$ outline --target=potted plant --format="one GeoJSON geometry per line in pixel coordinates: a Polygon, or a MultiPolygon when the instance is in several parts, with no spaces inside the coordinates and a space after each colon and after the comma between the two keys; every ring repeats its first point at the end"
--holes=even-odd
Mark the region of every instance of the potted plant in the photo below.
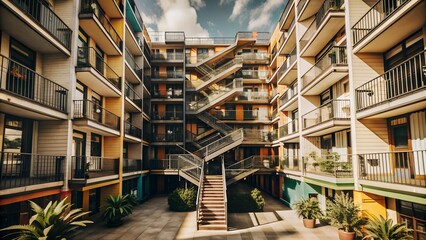
{"type": "Polygon", "coordinates": [[[338,227],[339,231],[338,232],[340,240],[351,240],[355,239],[355,235],[357,234],[361,236],[360,228],[368,223],[368,217],[362,216],[360,207],[354,204],[353,199],[347,194],[343,193],[340,195],[336,195],[334,201],[328,200],[326,204],[327,209],[326,212],[326,216],[330,221],[331,225],[338,227]]]}
{"type": "Polygon", "coordinates": [[[65,197],[63,200],[54,202],[50,201],[44,209],[30,200],[31,209],[36,213],[30,218],[29,225],[15,225],[0,230],[1,231],[12,231],[4,237],[15,237],[12,239],[70,239],[75,235],[77,230],[81,227],[84,227],[93,222],[89,220],[78,220],[90,212],[84,212],[80,209],[71,209],[71,205],[65,197]]]}
{"type": "Polygon", "coordinates": [[[313,228],[315,227],[316,219],[320,217],[322,214],[321,209],[320,209],[318,200],[312,197],[308,199],[302,199],[295,203],[294,206],[295,211],[299,218],[303,218],[303,223],[306,228],[313,228]]]}
{"type": "Polygon", "coordinates": [[[102,215],[103,219],[107,222],[107,226],[112,227],[116,227],[122,225],[122,218],[132,214],[133,208],[136,204],[136,200],[134,195],[128,194],[123,196],[119,195],[115,196],[111,195],[105,200],[107,204],[104,208],[104,211],[102,215]]]}
{"type": "Polygon", "coordinates": [[[376,239],[397,240],[401,240],[414,239],[410,234],[413,230],[408,228],[405,222],[401,223],[394,224],[392,219],[386,219],[381,216],[378,218],[371,215],[369,223],[365,226],[364,231],[366,235],[363,239],[376,239]]]}

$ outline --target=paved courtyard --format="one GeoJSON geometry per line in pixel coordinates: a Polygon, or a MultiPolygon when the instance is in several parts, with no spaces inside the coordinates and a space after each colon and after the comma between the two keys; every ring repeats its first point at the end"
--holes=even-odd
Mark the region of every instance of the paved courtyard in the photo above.
{"type": "Polygon", "coordinates": [[[173,212],[168,209],[167,196],[157,196],[152,198],[135,208],[134,212],[131,216],[124,219],[124,224],[117,228],[107,228],[103,223],[97,223],[87,228],[76,237],[80,240],[86,239],[89,240],[112,240],[159,239],[163,240],[172,239],[275,239],[302,240],[300,239],[316,240],[331,240],[338,239],[336,229],[330,226],[318,226],[314,229],[305,229],[301,220],[297,218],[293,211],[289,209],[280,202],[266,194],[263,194],[266,204],[264,212],[252,213],[230,213],[228,220],[228,231],[196,231],[195,212],[184,212],[186,213],[173,212]]]}

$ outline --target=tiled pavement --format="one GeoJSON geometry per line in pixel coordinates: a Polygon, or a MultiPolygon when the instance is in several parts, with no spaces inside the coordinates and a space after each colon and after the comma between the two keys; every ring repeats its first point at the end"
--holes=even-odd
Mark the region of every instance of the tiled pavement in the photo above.
{"type": "Polygon", "coordinates": [[[301,220],[297,218],[294,212],[275,199],[263,193],[266,204],[263,212],[255,213],[230,213],[228,220],[228,231],[197,231],[195,221],[195,212],[184,213],[172,212],[168,209],[167,200],[167,196],[157,196],[136,207],[132,215],[124,219],[124,224],[117,228],[108,228],[101,223],[97,223],[87,228],[75,238],[79,240],[115,240],[158,239],[164,240],[171,239],[257,239],[278,239],[299,240],[303,239],[312,240],[331,240],[338,239],[336,229],[329,226],[318,226],[314,229],[305,229],[301,220]]]}

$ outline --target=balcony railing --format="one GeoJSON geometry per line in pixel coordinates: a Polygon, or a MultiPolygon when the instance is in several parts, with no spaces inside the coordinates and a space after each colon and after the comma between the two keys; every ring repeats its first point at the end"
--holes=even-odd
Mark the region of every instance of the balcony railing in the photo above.
{"type": "Polygon", "coordinates": [[[244,92],[242,93],[237,97],[239,101],[260,101],[264,100],[265,101],[269,101],[270,98],[269,93],[268,91],[261,91],[257,92],[244,92]]]}
{"type": "Polygon", "coordinates": [[[400,7],[409,2],[409,0],[397,0],[393,1],[383,0],[378,0],[371,8],[352,28],[352,30],[354,45],[356,45],[368,35],[376,28],[386,19],[400,8],[400,7]]]}
{"type": "Polygon", "coordinates": [[[137,127],[131,123],[127,121],[124,122],[125,126],[124,132],[129,135],[135,137],[139,139],[141,139],[142,135],[142,130],[138,127],[137,127]]]}
{"type": "Polygon", "coordinates": [[[46,30],[52,34],[57,40],[69,50],[70,50],[71,46],[71,42],[72,30],[52,11],[43,1],[39,0],[34,0],[30,1],[26,0],[12,0],[12,2],[24,12],[26,13],[46,30]]]}
{"type": "Polygon", "coordinates": [[[179,70],[175,71],[167,71],[167,78],[169,78],[180,79],[184,77],[184,73],[183,70],[179,70]]]}
{"type": "Polygon", "coordinates": [[[249,79],[257,79],[264,80],[268,79],[269,75],[269,71],[267,70],[241,70],[236,73],[236,77],[238,78],[249,79]]]}
{"type": "Polygon", "coordinates": [[[235,42],[235,39],[232,37],[186,37],[185,40],[186,45],[216,45],[218,44],[223,45],[227,45],[231,44],[235,42]]]}
{"type": "Polygon", "coordinates": [[[297,53],[296,55],[297,50],[295,47],[290,54],[286,56],[286,60],[283,63],[279,69],[277,73],[277,77],[279,78],[286,73],[286,72],[294,63],[297,59],[297,53]]]}
{"type": "Polygon", "coordinates": [[[172,158],[174,159],[168,158],[170,159],[162,159],[154,160],[150,160],[149,165],[150,170],[176,170],[180,168],[180,162],[178,158],[172,158]]]}
{"type": "Polygon", "coordinates": [[[308,0],[299,0],[298,4],[297,5],[297,11],[300,15],[301,11],[305,5],[308,0]]]}
{"type": "Polygon", "coordinates": [[[124,158],[123,161],[123,173],[127,173],[141,171],[143,170],[143,164],[141,159],[134,159],[124,158]]]}
{"type": "Polygon", "coordinates": [[[0,54],[0,87],[1,89],[17,95],[24,98],[54,109],[63,112],[67,112],[67,108],[68,90],[56,83],[38,74],[34,71],[0,54]]]}
{"type": "Polygon", "coordinates": [[[79,47],[77,55],[77,67],[91,67],[95,69],[113,85],[116,89],[121,90],[121,79],[117,73],[109,67],[107,63],[106,63],[101,55],[99,55],[95,49],[91,47],[79,47]]]}
{"type": "Polygon", "coordinates": [[[329,176],[337,178],[353,178],[352,155],[329,154],[329,155],[316,156],[314,155],[304,157],[304,169],[305,173],[309,173],[317,175],[322,175],[329,176]]]}
{"type": "Polygon", "coordinates": [[[131,10],[132,10],[137,22],[142,30],[143,27],[143,21],[141,17],[141,15],[138,9],[137,5],[136,5],[134,0],[128,0],[129,5],[131,10]]]}
{"type": "Polygon", "coordinates": [[[183,120],[183,112],[181,111],[166,111],[164,112],[153,112],[152,115],[152,120],[183,120]]]}
{"type": "Polygon", "coordinates": [[[146,98],[144,99],[143,100],[143,112],[148,115],[149,115],[150,111],[150,100],[146,98]]]}
{"type": "Polygon", "coordinates": [[[116,30],[114,28],[106,16],[99,4],[96,0],[81,0],[81,9],[80,14],[94,14],[99,21],[102,25],[118,48],[122,49],[122,41],[116,30]]]}
{"type": "Polygon", "coordinates": [[[102,157],[92,156],[72,156],[72,179],[91,179],[109,176],[118,174],[119,168],[119,159],[113,158],[102,157]]]}
{"type": "Polygon", "coordinates": [[[151,136],[153,142],[182,142],[183,140],[183,134],[181,133],[169,133],[163,134],[157,133],[153,133],[151,136]]]}
{"type": "Polygon", "coordinates": [[[426,184],[424,177],[426,174],[426,150],[420,150],[416,151],[406,151],[396,152],[376,153],[358,154],[359,166],[359,179],[380,182],[415,186],[425,188],[426,184]]]}
{"type": "Polygon", "coordinates": [[[395,67],[387,71],[382,75],[373,79],[362,85],[355,90],[357,102],[357,111],[361,111],[377,105],[382,104],[400,97],[422,89],[425,89],[426,85],[425,67],[426,63],[426,51],[423,51],[395,67]]]}
{"type": "Polygon", "coordinates": [[[130,84],[126,82],[125,87],[125,96],[131,100],[135,105],[141,108],[142,108],[142,99],[131,86],[130,84]]]}
{"type": "Polygon", "coordinates": [[[282,106],[289,102],[293,97],[297,96],[298,92],[298,86],[297,81],[296,83],[290,86],[287,90],[280,98],[280,106],[282,106]]]}
{"type": "Polygon", "coordinates": [[[266,109],[264,113],[259,111],[260,110],[216,110],[215,115],[215,117],[219,119],[220,120],[242,120],[251,121],[255,120],[266,121],[272,120],[271,119],[266,109]]]}
{"type": "Polygon", "coordinates": [[[288,135],[290,135],[299,131],[298,123],[298,119],[296,118],[289,122],[284,125],[280,126],[279,129],[279,136],[280,138],[284,137],[288,135]]]}
{"type": "Polygon", "coordinates": [[[293,156],[284,155],[280,160],[281,160],[280,164],[280,168],[284,170],[299,171],[301,171],[303,165],[301,159],[299,159],[297,155],[293,156]]]}
{"type": "Polygon", "coordinates": [[[183,98],[183,90],[181,89],[168,89],[170,90],[162,89],[158,90],[158,89],[152,91],[152,98],[159,98],[168,99],[172,99],[176,98],[179,99],[183,98]]]}
{"type": "Polygon", "coordinates": [[[271,119],[274,119],[278,117],[278,109],[273,109],[273,110],[271,114],[271,119]]]}
{"type": "Polygon", "coordinates": [[[266,53],[262,53],[256,52],[258,53],[243,53],[240,55],[244,62],[245,61],[268,61],[270,58],[270,54],[266,53]]]}
{"type": "Polygon", "coordinates": [[[330,102],[318,108],[317,108],[302,116],[303,129],[305,129],[321,124],[330,120],[350,120],[350,100],[334,100],[330,102]]]}
{"type": "Polygon", "coordinates": [[[206,75],[201,78],[200,79],[200,80],[205,81],[207,81],[212,78],[223,72],[232,67],[235,65],[242,64],[242,58],[238,57],[237,57],[232,60],[226,63],[210,72],[206,75]]]}
{"type": "Polygon", "coordinates": [[[290,10],[293,8],[291,8],[292,2],[295,0],[285,0],[284,3],[285,1],[284,6],[285,4],[284,10],[281,15],[279,21],[279,26],[281,27],[283,24],[285,20],[285,18],[290,10]]]}
{"type": "Polygon", "coordinates": [[[316,14],[314,20],[308,28],[302,37],[300,41],[300,49],[304,49],[306,45],[311,39],[317,31],[318,29],[329,12],[344,12],[344,0],[325,0],[324,2],[316,14]]]}
{"type": "Polygon", "coordinates": [[[161,53],[153,53],[151,56],[153,61],[154,60],[167,60],[171,61],[175,60],[179,61],[180,60],[184,60],[184,56],[183,52],[175,52],[171,53],[165,53],[167,54],[161,53]]]}
{"type": "Polygon", "coordinates": [[[271,142],[272,140],[271,134],[270,131],[266,130],[250,129],[243,129],[244,135],[244,142],[271,142]]]}
{"type": "Polygon", "coordinates": [[[105,109],[96,103],[89,100],[74,100],[74,119],[86,119],[91,120],[104,125],[115,130],[120,130],[120,117],[105,109]]]}
{"type": "Polygon", "coordinates": [[[138,77],[138,78],[142,80],[142,69],[136,62],[136,61],[133,56],[126,47],[126,52],[125,59],[126,61],[132,69],[136,74],[138,77]]]}
{"type": "Polygon", "coordinates": [[[165,42],[185,42],[185,33],[183,32],[165,32],[165,42]]]}
{"type": "Polygon", "coordinates": [[[47,183],[61,181],[64,179],[65,156],[42,155],[27,153],[0,152],[0,159],[1,163],[0,168],[1,175],[0,176],[0,189],[8,189],[27,186],[47,183]]]}
{"type": "Polygon", "coordinates": [[[316,79],[325,71],[331,67],[340,66],[347,66],[347,60],[346,47],[338,47],[337,46],[330,48],[330,49],[327,54],[324,54],[315,64],[315,65],[310,68],[306,73],[302,75],[302,88],[304,88],[316,79]]]}
{"type": "Polygon", "coordinates": [[[147,89],[151,89],[151,76],[144,75],[143,78],[143,83],[147,89]]]}

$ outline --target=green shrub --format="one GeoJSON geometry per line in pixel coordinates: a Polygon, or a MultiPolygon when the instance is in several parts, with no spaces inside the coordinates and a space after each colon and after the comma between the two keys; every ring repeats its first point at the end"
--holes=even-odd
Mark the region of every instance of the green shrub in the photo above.
{"type": "Polygon", "coordinates": [[[136,199],[133,194],[128,194],[123,196],[119,195],[114,196],[112,195],[106,198],[105,202],[107,203],[104,207],[104,211],[102,215],[103,219],[107,222],[108,226],[114,227],[122,224],[122,218],[132,214],[133,208],[137,203],[136,199]]]}
{"type": "Polygon", "coordinates": [[[261,191],[255,188],[249,194],[248,192],[244,193],[234,193],[230,192],[228,196],[228,211],[231,212],[253,212],[262,211],[265,204],[265,202],[263,196],[261,195],[261,191]]]}
{"type": "Polygon", "coordinates": [[[318,200],[312,197],[308,199],[301,199],[297,202],[294,204],[294,208],[299,218],[308,219],[316,219],[320,217],[321,217],[321,209],[320,209],[318,200]]]}
{"type": "Polygon", "coordinates": [[[262,211],[265,204],[264,198],[263,197],[260,191],[256,188],[254,188],[251,192],[251,197],[255,204],[256,208],[260,211],[262,211]]]}
{"type": "Polygon", "coordinates": [[[185,211],[191,211],[195,210],[196,204],[197,193],[193,187],[189,188],[178,188],[173,191],[169,196],[168,199],[168,203],[171,210],[176,211],[182,212],[185,211]]]}

